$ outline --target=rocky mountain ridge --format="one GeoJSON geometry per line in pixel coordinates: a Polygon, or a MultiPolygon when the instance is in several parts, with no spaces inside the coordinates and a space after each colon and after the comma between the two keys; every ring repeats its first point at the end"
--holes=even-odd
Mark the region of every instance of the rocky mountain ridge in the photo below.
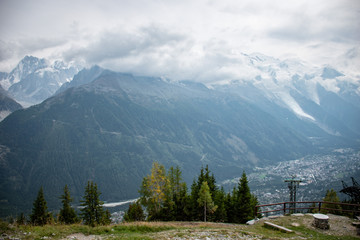
{"type": "Polygon", "coordinates": [[[56,61],[52,63],[45,59],[42,59],[31,56],[25,56],[10,73],[4,73],[0,81],[1,86],[7,91],[9,95],[13,97],[16,101],[21,103],[25,106],[30,106],[41,102],[54,94],[59,89],[61,85],[72,80],[73,76],[83,67],[81,67],[72,63],[66,64],[62,61],[56,61]]]}

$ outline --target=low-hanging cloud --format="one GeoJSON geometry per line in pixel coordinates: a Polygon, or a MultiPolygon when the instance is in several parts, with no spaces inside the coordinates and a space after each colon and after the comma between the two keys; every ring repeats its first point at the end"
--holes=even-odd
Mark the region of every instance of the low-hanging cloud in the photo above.
{"type": "MultiPolygon", "coordinates": [[[[234,0],[212,1],[203,0],[195,1],[186,0],[182,1],[113,1],[72,1],[66,0],[58,2],[34,0],[30,3],[23,4],[16,0],[0,2],[1,24],[0,68],[8,64],[11,58],[16,63],[25,55],[33,55],[40,57],[63,58],[67,61],[77,61],[85,62],[87,66],[95,64],[118,71],[126,71],[144,75],[148,74],[173,78],[188,78],[206,81],[213,79],[230,79],[248,75],[240,53],[258,52],[277,58],[295,57],[316,64],[337,64],[341,61],[346,62],[343,66],[353,65],[353,60],[349,61],[346,53],[351,49],[358,49],[360,42],[360,3],[356,0],[313,1],[301,0],[294,2],[282,0],[267,2],[259,0],[250,0],[238,1],[234,0]]],[[[356,70],[355,64],[351,68],[356,70]]]]}
{"type": "Polygon", "coordinates": [[[184,36],[166,31],[154,26],[150,26],[148,27],[144,27],[133,32],[126,32],[121,29],[117,29],[113,31],[106,31],[96,36],[95,39],[90,40],[86,46],[76,47],[72,48],[64,53],[65,60],[80,58],[91,64],[96,64],[109,61],[113,59],[120,59],[140,55],[148,51],[154,51],[165,46],[171,46],[180,41],[184,40],[184,36]]]}

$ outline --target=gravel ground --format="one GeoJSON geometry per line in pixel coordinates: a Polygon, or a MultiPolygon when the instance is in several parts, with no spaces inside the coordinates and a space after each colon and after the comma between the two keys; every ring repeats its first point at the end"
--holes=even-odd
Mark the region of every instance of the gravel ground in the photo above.
{"type": "MultiPolygon", "coordinates": [[[[264,239],[264,236],[257,232],[251,226],[243,225],[214,223],[188,222],[176,222],[166,223],[162,222],[156,223],[138,223],[141,224],[162,225],[175,226],[180,229],[176,229],[154,233],[150,233],[148,236],[154,239],[162,240],[166,239],[183,240],[231,240],[235,239],[244,240],[257,240],[264,239]]],[[[309,215],[287,216],[288,217],[280,216],[277,218],[264,218],[255,223],[262,226],[264,221],[269,221],[281,225],[285,222],[296,227],[302,225],[310,229],[329,235],[340,236],[349,235],[358,238],[356,230],[356,227],[352,226],[353,220],[343,216],[328,214],[329,218],[330,230],[324,230],[318,229],[312,226],[313,221],[313,217],[309,215]]],[[[94,235],[86,236],[82,234],[72,234],[62,240],[101,240],[112,239],[112,236],[96,236],[94,235]]],[[[296,231],[295,231],[296,235],[290,235],[283,239],[309,239],[296,231]]],[[[273,233],[277,233],[275,229],[273,233]]],[[[275,238],[279,240],[283,238],[275,238]]]]}
{"type": "Polygon", "coordinates": [[[313,219],[309,220],[306,218],[303,219],[303,224],[310,229],[315,229],[320,232],[325,233],[329,235],[339,236],[346,235],[357,236],[357,232],[356,227],[352,225],[353,220],[349,218],[344,216],[340,216],[331,214],[327,214],[328,217],[329,215],[329,221],[330,229],[328,230],[324,230],[318,229],[313,226],[312,225],[312,220],[313,219]]]}
{"type": "Polygon", "coordinates": [[[103,238],[99,236],[91,235],[86,236],[86,235],[79,233],[75,233],[77,234],[72,234],[68,236],[64,239],[62,240],[102,240],[103,238]]]}

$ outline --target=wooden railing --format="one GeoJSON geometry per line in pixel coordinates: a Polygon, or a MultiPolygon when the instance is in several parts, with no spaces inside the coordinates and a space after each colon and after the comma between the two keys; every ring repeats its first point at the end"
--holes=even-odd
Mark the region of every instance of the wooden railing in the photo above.
{"type": "Polygon", "coordinates": [[[284,214],[293,212],[297,212],[297,210],[309,210],[316,209],[320,212],[322,210],[332,211],[347,212],[360,214],[360,204],[352,204],[336,202],[316,201],[305,201],[301,202],[285,202],[269,204],[255,206],[255,218],[259,214],[266,214],[276,212],[281,212],[284,214]],[[352,208],[351,210],[347,209],[340,208],[333,208],[323,207],[323,204],[333,205],[344,206],[348,206],[345,208],[352,208]],[[271,206],[280,206],[280,208],[277,208],[273,210],[259,211],[261,207],[269,207],[271,206]],[[301,207],[297,207],[296,205],[300,205],[303,204],[310,204],[313,206],[301,207]],[[296,207],[292,207],[290,206],[295,206],[293,205],[295,204],[296,207]]]}

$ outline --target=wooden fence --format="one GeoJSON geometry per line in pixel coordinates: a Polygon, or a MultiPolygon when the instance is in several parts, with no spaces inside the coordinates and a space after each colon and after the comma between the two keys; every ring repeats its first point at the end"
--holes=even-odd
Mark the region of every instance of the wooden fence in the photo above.
{"type": "Polygon", "coordinates": [[[255,212],[255,218],[259,214],[266,214],[276,212],[281,212],[284,214],[293,212],[297,212],[297,210],[311,210],[315,209],[319,211],[323,210],[332,211],[347,212],[356,214],[360,214],[360,204],[352,204],[336,202],[316,201],[304,201],[302,202],[285,202],[269,204],[261,205],[256,206],[255,209],[254,214],[255,212]],[[261,207],[273,207],[271,206],[277,207],[275,206],[280,206],[273,210],[259,211],[261,207]],[[333,208],[325,207],[322,205],[327,204],[327,206],[332,205],[337,205],[342,207],[340,208],[333,208]],[[302,207],[296,207],[304,204],[311,204],[310,206],[302,207]],[[297,206],[295,207],[290,207],[292,206],[297,206]],[[346,206],[344,210],[344,207],[342,206],[346,206]]]}

